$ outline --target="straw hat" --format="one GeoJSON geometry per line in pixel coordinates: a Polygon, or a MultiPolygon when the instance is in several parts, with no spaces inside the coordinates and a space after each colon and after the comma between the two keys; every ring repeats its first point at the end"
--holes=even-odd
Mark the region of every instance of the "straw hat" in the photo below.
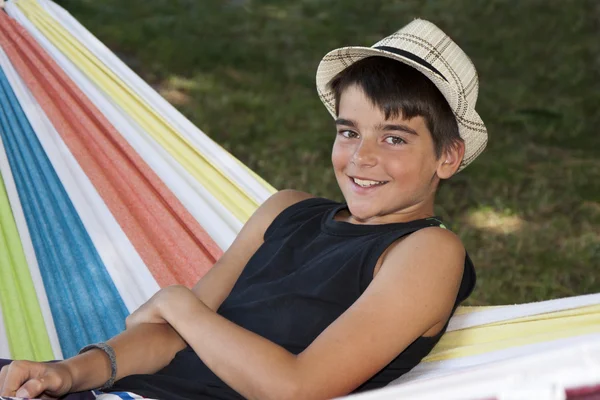
{"type": "Polygon", "coordinates": [[[471,60],[457,44],[434,24],[424,20],[416,19],[395,33],[381,40],[371,47],[344,47],[331,51],[323,58],[318,67],[316,78],[318,94],[331,115],[335,118],[335,100],[333,92],[327,88],[327,84],[340,72],[355,62],[370,56],[382,56],[402,62],[418,70],[434,83],[448,102],[457,120],[460,135],[465,143],[465,155],[459,168],[459,172],[475,159],[484,149],[487,143],[487,131],[484,124],[474,108],[477,100],[479,83],[477,73],[471,60]]]}

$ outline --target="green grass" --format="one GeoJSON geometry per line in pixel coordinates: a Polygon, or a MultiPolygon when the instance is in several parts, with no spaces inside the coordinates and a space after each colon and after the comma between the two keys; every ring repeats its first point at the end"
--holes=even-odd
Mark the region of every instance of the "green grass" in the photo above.
{"type": "Polygon", "coordinates": [[[332,48],[351,44],[370,45],[417,17],[429,19],[449,33],[471,56],[480,73],[481,87],[477,108],[489,130],[490,140],[487,151],[440,190],[438,211],[461,236],[478,269],[479,283],[469,304],[518,303],[600,291],[600,112],[596,111],[600,102],[600,45],[598,39],[599,8],[595,1],[491,0],[410,1],[404,0],[297,0],[293,1],[211,0],[66,0],[58,1],[203,130],[276,187],[298,189],[341,200],[330,166],[329,154],[334,134],[333,124],[314,90],[314,74],[321,57],[332,48]]]}

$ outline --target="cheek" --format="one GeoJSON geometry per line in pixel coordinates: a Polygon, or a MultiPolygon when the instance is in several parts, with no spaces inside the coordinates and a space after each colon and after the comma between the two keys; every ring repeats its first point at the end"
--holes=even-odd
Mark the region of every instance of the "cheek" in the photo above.
{"type": "Polygon", "coordinates": [[[345,167],[348,161],[348,150],[338,144],[334,144],[332,150],[331,158],[333,167],[337,170],[345,167]]]}
{"type": "Polygon", "coordinates": [[[387,163],[386,168],[389,174],[393,176],[395,180],[407,184],[410,182],[417,182],[422,181],[425,174],[424,166],[422,160],[418,157],[407,155],[403,157],[392,158],[390,162],[387,163]]]}

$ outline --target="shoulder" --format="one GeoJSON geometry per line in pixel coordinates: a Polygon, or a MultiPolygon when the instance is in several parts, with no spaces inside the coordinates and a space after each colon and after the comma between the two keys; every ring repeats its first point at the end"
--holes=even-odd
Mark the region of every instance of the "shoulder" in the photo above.
{"type": "Polygon", "coordinates": [[[413,275],[423,276],[432,281],[442,276],[455,282],[460,282],[463,273],[466,253],[463,243],[457,235],[451,231],[440,227],[428,227],[419,230],[392,244],[382,257],[380,271],[392,269],[396,270],[400,269],[413,275]]]}
{"type": "Polygon", "coordinates": [[[434,226],[421,229],[408,236],[405,241],[404,251],[409,251],[406,249],[411,248],[416,251],[421,250],[436,250],[436,252],[441,252],[445,255],[450,256],[459,256],[464,259],[465,251],[464,246],[460,238],[453,232],[447,229],[440,227],[434,226]]]}
{"type": "Polygon", "coordinates": [[[308,199],[314,197],[314,196],[306,192],[289,189],[285,189],[275,193],[266,200],[262,205],[271,208],[280,208],[279,212],[280,211],[285,208],[290,206],[300,201],[308,199]]]}
{"type": "Polygon", "coordinates": [[[264,233],[278,215],[280,215],[283,211],[301,201],[313,198],[311,194],[300,191],[286,189],[276,192],[264,202],[258,208],[244,226],[243,230],[252,230],[255,234],[259,234],[261,238],[264,233]]]}
{"type": "Polygon", "coordinates": [[[386,258],[395,258],[413,254],[421,254],[428,257],[437,258],[464,259],[465,255],[465,248],[460,238],[450,230],[435,226],[423,228],[417,231],[392,244],[386,253],[386,258]]]}
{"type": "MultiPolygon", "coordinates": [[[[244,265],[251,256],[260,246],[263,242],[265,233],[277,217],[285,210],[302,201],[314,197],[307,193],[293,190],[283,190],[275,193],[262,203],[246,222],[232,243],[219,261],[226,260],[221,263],[231,263],[231,259],[242,260],[244,265]]],[[[243,265],[241,261],[236,264],[243,265]]]]}
{"type": "Polygon", "coordinates": [[[275,193],[264,202],[257,210],[254,214],[259,214],[261,218],[270,219],[270,222],[283,211],[295,204],[314,197],[310,194],[305,192],[288,189],[282,190],[275,193]]]}
{"type": "Polygon", "coordinates": [[[406,301],[415,307],[420,306],[424,307],[423,316],[429,323],[425,336],[432,336],[440,331],[451,314],[453,307],[456,303],[463,280],[466,252],[460,238],[451,231],[438,227],[427,227],[413,233],[389,247],[383,259],[380,267],[370,286],[380,288],[380,293],[387,293],[387,303],[396,304],[400,301],[406,301]],[[397,291],[402,291],[404,295],[396,295],[397,291]]]}

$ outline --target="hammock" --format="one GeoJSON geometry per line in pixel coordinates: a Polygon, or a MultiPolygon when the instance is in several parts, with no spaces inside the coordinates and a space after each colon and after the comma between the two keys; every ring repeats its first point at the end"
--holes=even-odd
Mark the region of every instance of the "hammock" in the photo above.
{"type": "MultiPolygon", "coordinates": [[[[124,318],[162,287],[176,283],[192,286],[231,243],[246,219],[275,190],[186,119],[63,9],[49,0],[15,0],[6,2],[0,20],[0,358],[45,360],[73,356],[83,345],[108,339],[124,328],[124,318]]],[[[398,398],[465,398],[490,398],[510,390],[529,386],[513,377],[525,373],[536,381],[534,398],[542,398],[546,392],[585,396],[600,391],[600,293],[529,304],[493,307],[461,307],[451,321],[447,333],[422,363],[387,388],[358,396],[377,399],[398,398]],[[548,370],[548,365],[569,367],[569,374],[548,370]],[[505,379],[513,375],[512,386],[505,379]]]]}

